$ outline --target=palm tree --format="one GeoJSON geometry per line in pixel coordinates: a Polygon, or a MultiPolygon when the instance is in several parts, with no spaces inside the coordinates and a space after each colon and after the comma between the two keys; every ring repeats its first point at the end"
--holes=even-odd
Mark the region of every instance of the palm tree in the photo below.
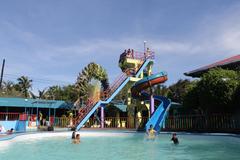
{"type": "Polygon", "coordinates": [[[38,90],[38,95],[37,95],[30,91],[29,93],[31,98],[36,99],[46,99],[47,98],[47,94],[46,89],[42,89],[44,90],[38,90]]]}
{"type": "Polygon", "coordinates": [[[26,76],[22,76],[17,79],[18,83],[17,85],[17,89],[23,93],[25,98],[27,98],[29,95],[29,90],[32,86],[32,80],[30,79],[26,76]]]}
{"type": "Polygon", "coordinates": [[[10,81],[3,81],[3,84],[2,89],[0,93],[0,96],[5,97],[22,97],[22,93],[20,91],[16,90],[14,82],[10,81]]]}
{"type": "Polygon", "coordinates": [[[37,94],[36,96],[33,92],[29,91],[30,98],[35,99],[39,98],[37,96],[37,94]]]}
{"type": "Polygon", "coordinates": [[[38,90],[38,98],[41,99],[45,99],[46,97],[46,90],[44,89],[42,90],[38,90]]]}
{"type": "Polygon", "coordinates": [[[87,96],[88,91],[88,87],[91,80],[94,79],[100,81],[102,86],[102,89],[105,90],[109,87],[108,76],[105,69],[101,66],[98,64],[91,62],[93,63],[89,63],[82,71],[83,72],[78,74],[80,75],[77,77],[76,88],[78,92],[80,97],[84,97],[87,96]]]}
{"type": "Polygon", "coordinates": [[[58,100],[62,99],[62,90],[60,86],[55,85],[55,86],[48,87],[50,88],[46,91],[45,96],[49,99],[55,100],[58,99],[58,100]]]}
{"type": "Polygon", "coordinates": [[[4,81],[3,84],[3,90],[8,91],[10,91],[14,89],[14,82],[10,81],[4,81]]]}

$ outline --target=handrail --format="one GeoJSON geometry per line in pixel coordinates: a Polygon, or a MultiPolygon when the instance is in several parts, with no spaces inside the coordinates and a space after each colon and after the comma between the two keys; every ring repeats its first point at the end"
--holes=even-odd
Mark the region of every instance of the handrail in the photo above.
{"type": "Polygon", "coordinates": [[[128,53],[124,52],[126,53],[121,54],[121,57],[126,57],[132,59],[141,60],[143,61],[147,59],[154,59],[155,57],[155,55],[153,51],[148,50],[145,52],[131,51],[128,53]]]}
{"type": "Polygon", "coordinates": [[[133,59],[138,59],[144,61],[146,59],[154,59],[155,57],[155,55],[153,51],[149,51],[143,52],[134,51],[133,55],[133,59]]]}

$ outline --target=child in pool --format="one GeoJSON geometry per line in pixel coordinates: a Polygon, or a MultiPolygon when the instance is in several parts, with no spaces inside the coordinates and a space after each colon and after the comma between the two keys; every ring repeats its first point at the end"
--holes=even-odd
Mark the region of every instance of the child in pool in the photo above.
{"type": "Polygon", "coordinates": [[[174,133],[172,135],[171,142],[172,140],[174,144],[179,144],[179,139],[178,141],[177,135],[178,134],[174,133]]]}
{"type": "Polygon", "coordinates": [[[156,132],[151,124],[150,127],[148,131],[148,138],[151,139],[155,139],[155,136],[156,132]]]}
{"type": "Polygon", "coordinates": [[[73,139],[73,143],[75,144],[79,144],[80,142],[80,134],[77,134],[75,139],[73,139]]]}
{"type": "Polygon", "coordinates": [[[76,132],[74,130],[72,134],[72,139],[75,139],[76,137],[76,132]]]}
{"type": "Polygon", "coordinates": [[[8,133],[6,134],[12,134],[14,131],[14,129],[12,128],[6,132],[8,133]]]}

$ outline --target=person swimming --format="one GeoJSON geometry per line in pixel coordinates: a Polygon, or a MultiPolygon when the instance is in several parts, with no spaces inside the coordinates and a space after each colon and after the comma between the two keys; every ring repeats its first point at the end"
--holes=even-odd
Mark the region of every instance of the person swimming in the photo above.
{"type": "Polygon", "coordinates": [[[174,133],[172,135],[171,142],[172,140],[174,144],[179,144],[179,139],[178,141],[177,135],[178,134],[174,133]]]}
{"type": "Polygon", "coordinates": [[[74,130],[72,134],[72,139],[75,139],[76,137],[76,132],[74,130]]]}
{"type": "Polygon", "coordinates": [[[74,144],[79,144],[80,142],[80,134],[77,134],[75,139],[73,141],[74,144]]]}
{"type": "Polygon", "coordinates": [[[148,130],[148,138],[151,139],[155,139],[155,136],[156,132],[153,127],[153,125],[150,125],[150,128],[148,130]]]}
{"type": "Polygon", "coordinates": [[[6,132],[8,133],[6,134],[12,134],[14,131],[14,129],[12,128],[6,132]]]}

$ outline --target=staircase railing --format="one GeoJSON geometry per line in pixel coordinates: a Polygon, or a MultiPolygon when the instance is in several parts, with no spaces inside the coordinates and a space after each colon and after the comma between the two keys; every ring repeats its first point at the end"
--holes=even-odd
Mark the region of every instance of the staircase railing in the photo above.
{"type": "MultiPolygon", "coordinates": [[[[125,73],[123,73],[114,81],[113,85],[109,85],[111,86],[100,94],[102,99],[105,100],[109,98],[113,92],[115,92],[118,87],[126,80],[127,76],[125,73]]],[[[99,101],[99,97],[92,97],[94,98],[89,98],[87,101],[85,106],[80,108],[76,121],[76,122],[80,122],[85,116],[85,115],[91,111],[95,104],[99,101]]]]}

